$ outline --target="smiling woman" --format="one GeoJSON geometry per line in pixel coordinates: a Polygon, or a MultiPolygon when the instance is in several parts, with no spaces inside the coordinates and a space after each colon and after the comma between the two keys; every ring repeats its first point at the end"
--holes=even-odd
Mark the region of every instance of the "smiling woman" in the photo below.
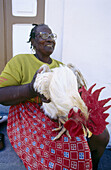
{"type": "Polygon", "coordinates": [[[39,25],[35,24],[35,26],[32,30],[30,36],[30,38],[28,42],[31,42],[31,47],[33,47],[36,52],[35,56],[41,61],[45,61],[44,62],[49,64],[52,62],[52,58],[51,60],[50,56],[54,50],[55,46],[55,41],[57,37],[56,34],[52,33],[51,29],[46,25],[45,24],[41,24],[39,25]]]}

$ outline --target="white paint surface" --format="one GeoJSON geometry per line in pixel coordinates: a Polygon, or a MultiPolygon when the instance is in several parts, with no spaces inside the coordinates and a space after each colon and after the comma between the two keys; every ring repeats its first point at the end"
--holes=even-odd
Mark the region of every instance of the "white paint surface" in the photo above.
{"type": "MultiPolygon", "coordinates": [[[[46,18],[45,22],[55,30],[59,37],[57,44],[56,50],[54,54],[54,58],[61,60],[65,64],[69,63],[73,63],[77,68],[79,68],[82,73],[87,81],[88,87],[95,83],[97,84],[95,89],[105,86],[106,88],[101,92],[100,99],[111,97],[111,1],[109,0],[60,0],[46,0],[46,18]]],[[[108,120],[111,124],[111,116],[109,116],[108,120]]],[[[108,126],[110,133],[111,131],[111,126],[108,126]]],[[[107,111],[111,114],[111,108],[107,111]]],[[[111,102],[108,103],[111,104],[111,102]]]]}

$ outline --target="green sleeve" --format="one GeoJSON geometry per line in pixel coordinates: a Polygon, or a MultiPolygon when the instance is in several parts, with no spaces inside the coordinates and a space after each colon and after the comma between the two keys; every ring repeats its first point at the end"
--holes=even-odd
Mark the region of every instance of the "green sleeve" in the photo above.
{"type": "Polygon", "coordinates": [[[22,78],[22,68],[20,62],[19,63],[16,56],[12,58],[6,65],[0,76],[0,87],[10,86],[19,85],[20,85],[22,78]]]}

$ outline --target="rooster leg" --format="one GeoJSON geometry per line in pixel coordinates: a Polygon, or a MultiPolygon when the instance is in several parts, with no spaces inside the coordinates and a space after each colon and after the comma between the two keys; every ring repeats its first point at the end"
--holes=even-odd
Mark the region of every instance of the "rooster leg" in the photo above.
{"type": "Polygon", "coordinates": [[[66,134],[71,140],[71,137],[68,130],[66,130],[66,134]]]}
{"type": "Polygon", "coordinates": [[[62,129],[62,126],[60,126],[60,127],[52,129],[52,131],[58,131],[62,129]]]}
{"type": "Polygon", "coordinates": [[[60,120],[59,121],[59,127],[57,128],[52,129],[52,131],[58,131],[62,129],[62,126],[60,120]]]}
{"type": "Polygon", "coordinates": [[[66,116],[65,118],[59,117],[59,127],[54,129],[52,131],[58,131],[58,130],[61,130],[58,134],[53,140],[59,139],[64,134],[64,132],[66,132],[66,134],[71,139],[71,137],[68,131],[66,128],[62,126],[62,124],[65,124],[66,121],[67,121],[68,118],[66,116]],[[61,124],[61,123],[63,123],[61,124]],[[61,129],[62,129],[62,130],[61,129]]]}
{"type": "Polygon", "coordinates": [[[60,117],[59,119],[59,123],[60,122],[63,124],[65,124],[66,120],[63,119],[65,118],[60,117]]]}
{"type": "MultiPolygon", "coordinates": [[[[68,129],[67,131],[65,127],[63,127],[63,128],[53,140],[59,139],[64,133],[65,131],[66,133],[66,134],[71,140],[71,137],[68,131],[68,129]]],[[[58,129],[60,128],[55,128],[58,129]]],[[[57,131],[56,129],[55,131],[57,131]]]]}
{"type": "Polygon", "coordinates": [[[66,124],[64,123],[69,119],[65,118],[59,117],[59,127],[57,128],[52,129],[52,131],[58,131],[62,129],[62,124],[66,124]]]}
{"type": "Polygon", "coordinates": [[[63,127],[63,128],[53,140],[53,141],[58,139],[63,135],[66,130],[67,129],[63,127]]]}

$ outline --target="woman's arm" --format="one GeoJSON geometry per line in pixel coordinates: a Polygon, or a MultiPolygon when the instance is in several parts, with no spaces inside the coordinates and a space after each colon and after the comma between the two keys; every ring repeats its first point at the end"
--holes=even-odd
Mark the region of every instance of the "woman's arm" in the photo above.
{"type": "Polygon", "coordinates": [[[27,84],[18,86],[14,86],[2,87],[0,89],[0,104],[5,105],[12,105],[17,104],[31,98],[37,97],[36,96],[39,94],[33,90],[32,85],[31,83],[27,84]]]}
{"type": "Polygon", "coordinates": [[[12,86],[2,87],[0,89],[0,104],[8,106],[8,105],[12,105],[19,104],[19,103],[35,97],[38,96],[41,98],[42,102],[50,103],[48,102],[50,102],[50,98],[48,101],[45,97],[45,96],[42,95],[37,92],[36,93],[33,87],[34,82],[37,75],[39,73],[43,70],[41,69],[39,69],[35,74],[33,78],[31,83],[23,85],[16,86],[12,86]]]}

